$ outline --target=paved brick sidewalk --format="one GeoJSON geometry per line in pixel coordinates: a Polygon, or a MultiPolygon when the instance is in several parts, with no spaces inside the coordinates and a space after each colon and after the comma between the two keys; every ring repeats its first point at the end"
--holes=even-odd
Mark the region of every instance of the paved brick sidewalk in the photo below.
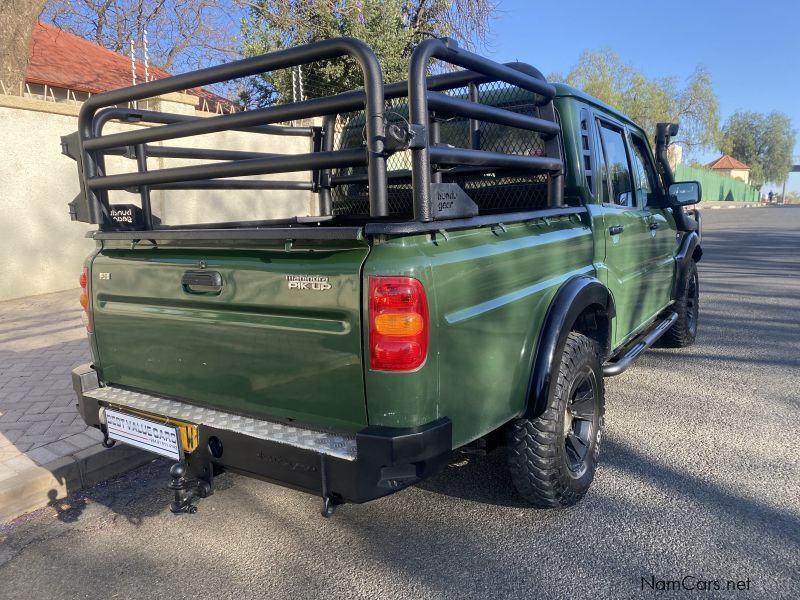
{"type": "Polygon", "coordinates": [[[70,372],[73,367],[89,361],[90,354],[78,300],[80,291],[75,290],[0,302],[0,516],[8,518],[86,485],[102,471],[103,475],[115,474],[109,467],[113,462],[121,471],[133,457],[129,448],[110,453],[99,446],[103,436],[96,429],[87,427],[77,413],[70,372]],[[98,459],[100,452],[107,453],[98,459]]]}
{"type": "Polygon", "coordinates": [[[72,368],[89,360],[89,351],[78,302],[79,289],[10,301],[0,302],[0,420],[0,481],[34,464],[41,465],[96,444],[102,438],[97,431],[87,427],[76,412],[70,374],[72,368]]]}

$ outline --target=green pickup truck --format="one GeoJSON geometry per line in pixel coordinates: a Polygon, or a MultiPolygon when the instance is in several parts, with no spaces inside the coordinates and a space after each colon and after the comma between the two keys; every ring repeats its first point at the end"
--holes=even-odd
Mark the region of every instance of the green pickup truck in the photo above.
{"type": "Polygon", "coordinates": [[[172,512],[194,512],[221,470],[232,470],[322,496],[325,517],[343,502],[361,503],[406,488],[445,468],[452,453],[506,445],[511,476],[522,498],[537,506],[566,507],[584,497],[595,474],[604,422],[604,377],[619,374],[656,341],[673,348],[692,344],[697,330],[700,213],[683,210],[701,199],[698,182],[674,183],[665,151],[678,126],[659,124],[654,158],[643,130],[614,109],[577,90],[548,83],[537,69],[522,63],[499,64],[438,38],[421,43],[410,58],[408,81],[386,84],[374,52],[359,40],[340,37],[94,96],[81,107],[78,132],[62,139],[63,151],[78,162],[82,193],[69,205],[73,219],[96,224],[96,250],[87,258],[80,284],[93,362],[73,370],[73,380],[82,419],[104,432],[106,447],[120,441],[171,459],[172,512]],[[135,102],[173,92],[312,62],[346,59],[361,68],[365,87],[330,96],[205,117],[138,110],[135,102]],[[246,192],[265,202],[294,193],[310,199],[290,218],[165,224],[151,196],[157,192],[166,204],[181,189],[210,195],[214,202],[234,202],[246,192]],[[282,154],[168,142],[232,130],[265,137],[307,137],[308,152],[282,154]],[[113,175],[105,162],[111,156],[133,167],[113,175]],[[148,124],[110,133],[103,130],[111,122],[148,124]],[[432,60],[450,65],[431,76],[432,60]],[[127,204],[112,204],[112,194],[130,198],[127,204]]]}

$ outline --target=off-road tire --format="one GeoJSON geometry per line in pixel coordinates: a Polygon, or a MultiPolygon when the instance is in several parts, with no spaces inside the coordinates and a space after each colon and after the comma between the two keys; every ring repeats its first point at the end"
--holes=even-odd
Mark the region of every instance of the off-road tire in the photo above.
{"type": "MultiPolygon", "coordinates": [[[[544,413],[536,419],[518,419],[510,425],[507,439],[510,471],[514,485],[522,497],[533,505],[551,508],[571,506],[583,498],[592,482],[598,461],[604,418],[604,390],[602,372],[596,342],[581,334],[572,331],[567,338],[558,369],[554,392],[544,413]],[[581,380],[591,379],[593,393],[591,400],[592,410],[591,419],[580,419],[574,416],[567,417],[567,410],[576,405],[576,393],[582,389],[581,380]],[[586,422],[590,427],[583,468],[577,470],[573,468],[575,453],[573,449],[575,443],[568,440],[567,426],[584,428],[586,422]]],[[[581,412],[586,416],[586,393],[581,396],[581,412]]]]}
{"type": "Polygon", "coordinates": [[[678,317],[674,324],[660,339],[660,345],[669,348],[678,348],[690,346],[695,342],[699,312],[699,282],[696,264],[694,260],[690,260],[681,275],[678,290],[678,295],[672,309],[677,313],[678,317]]]}

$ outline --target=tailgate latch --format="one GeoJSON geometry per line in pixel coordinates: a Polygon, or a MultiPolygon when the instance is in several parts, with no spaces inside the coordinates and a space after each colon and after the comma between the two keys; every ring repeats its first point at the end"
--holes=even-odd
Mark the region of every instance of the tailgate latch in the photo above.
{"type": "Polygon", "coordinates": [[[181,283],[184,291],[188,293],[201,294],[212,294],[219,293],[223,286],[223,282],[221,274],[215,271],[187,271],[182,274],[181,283]]]}

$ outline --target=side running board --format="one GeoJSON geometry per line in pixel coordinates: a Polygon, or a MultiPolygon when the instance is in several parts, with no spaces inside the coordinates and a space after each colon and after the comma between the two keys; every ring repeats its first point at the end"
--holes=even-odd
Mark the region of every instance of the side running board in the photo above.
{"type": "Polygon", "coordinates": [[[643,352],[654,344],[674,323],[678,317],[677,313],[672,312],[665,317],[648,333],[634,343],[621,355],[612,362],[605,363],[602,370],[604,377],[608,377],[618,375],[625,371],[643,352]]]}

